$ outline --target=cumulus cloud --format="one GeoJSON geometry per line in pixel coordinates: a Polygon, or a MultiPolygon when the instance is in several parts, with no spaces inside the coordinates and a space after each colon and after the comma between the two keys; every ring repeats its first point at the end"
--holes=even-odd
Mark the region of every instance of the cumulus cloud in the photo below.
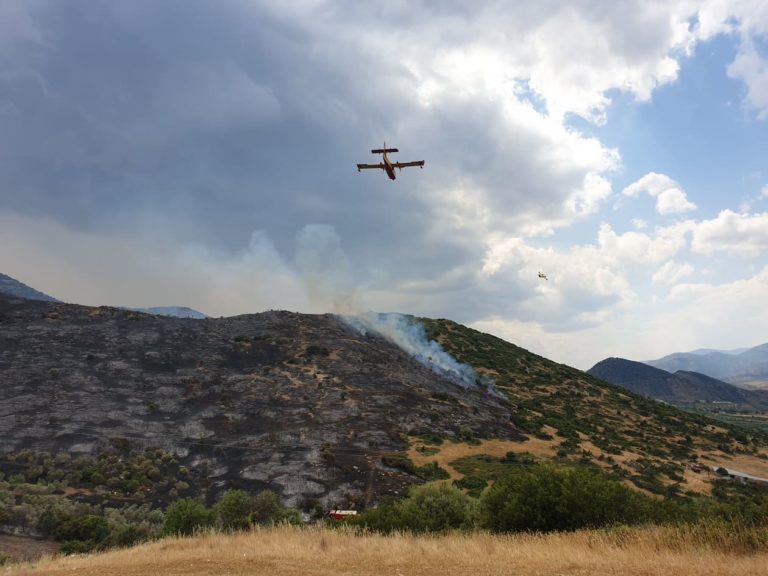
{"type": "Polygon", "coordinates": [[[682,263],[682,264],[669,260],[662,265],[652,276],[652,280],[654,284],[676,284],[682,279],[693,273],[694,267],[687,263],[682,263]]]}
{"type": "Polygon", "coordinates": [[[722,210],[716,218],[698,223],[693,232],[691,247],[693,251],[703,254],[710,254],[718,252],[731,253],[746,257],[757,256],[768,250],[768,213],[739,214],[729,210],[722,210]]]}
{"type": "Polygon", "coordinates": [[[768,59],[756,49],[760,42],[768,33],[768,4],[760,0],[739,0],[735,1],[705,0],[697,9],[697,25],[691,32],[692,42],[708,40],[721,33],[735,34],[739,39],[739,47],[733,61],[727,66],[727,72],[730,77],[742,81],[746,89],[744,104],[756,113],[757,117],[764,120],[768,117],[768,59]]]}
{"type": "Polygon", "coordinates": [[[768,58],[761,56],[755,48],[753,42],[747,42],[737,55],[734,60],[727,68],[728,75],[745,83],[747,91],[745,99],[747,106],[755,111],[759,119],[768,119],[768,58]]]}
{"type": "Polygon", "coordinates": [[[768,321],[768,310],[764,304],[765,296],[768,291],[768,266],[748,278],[724,284],[679,284],[671,289],[668,297],[660,300],[636,302],[631,308],[603,313],[602,321],[582,326],[577,330],[561,330],[534,319],[526,321],[502,317],[492,317],[474,322],[472,326],[479,330],[490,332],[537,353],[586,370],[597,362],[611,355],[640,361],[660,357],[674,351],[688,350],[699,347],[726,348],[737,346],[754,346],[768,321]]]}
{"type": "Polygon", "coordinates": [[[663,215],[676,214],[696,209],[696,205],[689,201],[686,194],[675,181],[665,174],[652,172],[645,175],[635,182],[626,187],[622,192],[625,196],[634,197],[645,192],[656,199],[656,209],[659,214],[663,215]]]}

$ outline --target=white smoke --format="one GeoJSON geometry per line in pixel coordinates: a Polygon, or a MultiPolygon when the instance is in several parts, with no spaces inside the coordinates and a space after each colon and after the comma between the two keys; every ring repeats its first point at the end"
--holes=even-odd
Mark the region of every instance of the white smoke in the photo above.
{"type": "Polygon", "coordinates": [[[369,312],[353,316],[349,315],[340,316],[345,323],[363,335],[370,333],[378,334],[394,343],[421,363],[439,374],[448,378],[465,388],[480,388],[498,396],[502,396],[495,388],[493,381],[489,378],[479,377],[471,366],[459,362],[449,354],[435,340],[428,340],[423,325],[410,316],[397,313],[382,313],[369,312]]]}

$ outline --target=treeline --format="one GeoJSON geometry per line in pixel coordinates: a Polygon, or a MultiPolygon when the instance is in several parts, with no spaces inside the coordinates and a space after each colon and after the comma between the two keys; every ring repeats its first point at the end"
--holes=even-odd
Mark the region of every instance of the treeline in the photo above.
{"type": "Polygon", "coordinates": [[[531,531],[535,532],[564,531],[620,525],[651,524],[690,524],[715,521],[768,531],[768,491],[763,487],[738,485],[722,481],[716,484],[712,497],[677,497],[662,499],[638,492],[596,470],[584,467],[556,467],[547,463],[517,468],[483,491],[478,498],[472,498],[456,486],[445,484],[428,484],[414,487],[405,499],[388,501],[355,517],[352,523],[379,532],[406,531],[419,533],[482,529],[497,532],[531,531]]]}
{"type": "Polygon", "coordinates": [[[170,504],[165,511],[151,509],[148,505],[127,507],[120,509],[89,506],[61,500],[47,506],[36,518],[34,527],[37,532],[62,543],[61,552],[66,553],[80,553],[117,547],[126,547],[144,541],[171,535],[190,535],[197,531],[207,529],[230,531],[245,529],[253,525],[265,525],[283,522],[300,523],[301,517],[298,511],[284,507],[275,492],[265,491],[253,496],[241,490],[229,490],[224,493],[215,505],[208,507],[199,501],[187,498],[178,500],[170,504]]]}
{"type": "MultiPolygon", "coordinates": [[[[638,492],[594,469],[586,467],[560,467],[549,464],[532,464],[513,468],[474,498],[457,486],[444,483],[430,483],[413,487],[405,498],[385,500],[376,507],[363,511],[347,523],[362,529],[385,533],[397,531],[417,534],[485,530],[498,533],[526,531],[541,532],[647,524],[709,527],[701,533],[716,538],[737,535],[745,549],[768,550],[768,489],[717,481],[711,497],[676,496],[663,499],[638,492]]],[[[129,546],[139,542],[169,535],[189,535],[201,530],[233,531],[277,523],[301,523],[301,512],[283,506],[275,493],[266,491],[253,495],[241,490],[226,490],[214,505],[208,506],[195,499],[184,498],[174,501],[163,511],[146,504],[115,508],[84,504],[48,494],[27,494],[22,504],[14,504],[8,483],[0,483],[0,524],[25,527],[62,542],[62,552],[71,553],[129,546]]],[[[308,502],[304,509],[315,519],[323,517],[324,511],[318,501],[308,502]]]]}

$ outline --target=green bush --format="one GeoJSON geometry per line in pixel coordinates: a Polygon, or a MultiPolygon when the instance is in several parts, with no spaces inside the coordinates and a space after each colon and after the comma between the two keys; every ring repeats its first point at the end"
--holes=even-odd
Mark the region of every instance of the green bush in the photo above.
{"type": "Polygon", "coordinates": [[[181,499],[170,504],[166,511],[163,532],[169,535],[190,535],[197,530],[213,525],[215,517],[214,512],[205,507],[202,503],[192,499],[181,499]]]}
{"type": "MultiPolygon", "coordinates": [[[[106,519],[100,516],[86,515],[87,516],[71,517],[56,520],[52,533],[55,539],[63,543],[61,550],[64,554],[82,553],[103,547],[110,536],[110,530],[106,519]]],[[[52,525],[49,515],[48,526],[52,525]]]]}
{"type": "Polygon", "coordinates": [[[125,525],[116,530],[113,530],[109,537],[104,543],[104,548],[111,548],[116,547],[121,548],[130,547],[138,543],[149,539],[149,531],[147,528],[134,525],[125,525]]]}
{"type": "Polygon", "coordinates": [[[416,473],[417,475],[427,481],[431,481],[441,479],[448,479],[450,476],[447,471],[440,467],[435,461],[434,461],[417,468],[416,473]]]}
{"type": "Polygon", "coordinates": [[[382,463],[386,466],[398,469],[411,474],[416,474],[416,469],[415,465],[412,461],[406,454],[398,453],[389,453],[382,456],[382,463]]]}
{"type": "Polygon", "coordinates": [[[428,484],[412,488],[407,498],[401,501],[386,501],[377,508],[366,511],[353,520],[354,524],[361,525],[373,530],[386,533],[398,530],[410,531],[415,533],[436,532],[443,532],[454,529],[471,529],[476,523],[477,516],[475,502],[456,487],[445,484],[428,484]]]}
{"type": "Polygon", "coordinates": [[[295,521],[294,512],[285,508],[281,503],[277,495],[268,489],[259,493],[253,500],[253,505],[251,518],[254,523],[261,524],[274,524],[282,521],[286,521],[292,523],[295,521]]]}
{"type": "Polygon", "coordinates": [[[467,491],[468,495],[475,497],[479,497],[483,490],[487,487],[488,483],[486,479],[478,476],[470,475],[458,480],[453,481],[453,485],[459,488],[467,491]]]}
{"type": "Polygon", "coordinates": [[[230,530],[239,530],[247,528],[251,525],[251,516],[253,512],[253,500],[249,494],[242,490],[228,490],[222,496],[215,508],[217,514],[222,528],[230,530]]]}
{"type": "Polygon", "coordinates": [[[597,527],[621,523],[632,523],[641,521],[648,517],[650,500],[617,481],[606,478],[600,473],[584,468],[561,469],[548,465],[538,465],[518,469],[512,474],[498,481],[481,496],[481,515],[483,525],[495,532],[573,530],[585,527],[597,527]]]}

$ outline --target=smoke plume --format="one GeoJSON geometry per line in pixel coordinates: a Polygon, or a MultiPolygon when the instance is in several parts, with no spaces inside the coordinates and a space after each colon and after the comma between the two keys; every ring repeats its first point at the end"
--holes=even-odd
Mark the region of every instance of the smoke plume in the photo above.
{"type": "Polygon", "coordinates": [[[459,362],[449,354],[435,340],[428,340],[423,326],[411,316],[395,313],[382,313],[368,312],[353,316],[349,315],[341,316],[344,322],[363,335],[373,333],[381,336],[396,344],[418,361],[440,375],[446,377],[465,388],[473,388],[478,387],[500,397],[491,379],[478,376],[471,366],[459,362]]]}

